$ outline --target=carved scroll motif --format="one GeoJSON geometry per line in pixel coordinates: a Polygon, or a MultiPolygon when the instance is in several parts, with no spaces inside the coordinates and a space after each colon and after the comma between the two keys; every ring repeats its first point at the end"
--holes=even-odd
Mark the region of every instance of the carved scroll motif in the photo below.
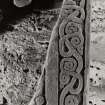
{"type": "Polygon", "coordinates": [[[46,101],[47,105],[86,105],[86,88],[89,63],[88,57],[89,31],[89,12],[87,11],[89,8],[89,0],[64,0],[58,20],[53,30],[50,42],[47,58],[46,67],[46,82],[45,86],[46,88],[46,101]]]}
{"type": "Polygon", "coordinates": [[[85,53],[85,46],[86,48],[85,41],[86,33],[84,33],[85,22],[84,22],[86,17],[85,16],[85,8],[83,8],[85,4],[85,0],[65,0],[63,5],[61,13],[61,17],[63,17],[61,23],[60,21],[59,32],[59,38],[60,36],[59,43],[59,48],[60,58],[61,58],[59,62],[60,62],[60,67],[59,74],[60,72],[59,81],[60,81],[59,84],[60,85],[59,92],[59,105],[78,105],[81,103],[83,104],[83,101],[82,102],[80,101],[83,100],[84,89],[84,76],[85,68],[84,70],[85,61],[84,63],[85,53]],[[70,12],[71,11],[73,12],[70,12]]]}

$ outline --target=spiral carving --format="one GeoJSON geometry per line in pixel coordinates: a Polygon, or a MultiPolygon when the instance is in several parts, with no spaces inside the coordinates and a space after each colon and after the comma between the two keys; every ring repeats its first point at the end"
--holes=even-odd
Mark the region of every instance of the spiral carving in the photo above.
{"type": "Polygon", "coordinates": [[[63,73],[63,71],[68,73],[72,71],[74,72],[74,71],[78,73],[80,73],[82,71],[83,65],[83,61],[81,56],[77,53],[78,54],[74,53],[73,56],[74,57],[67,58],[63,58],[60,63],[60,69],[63,73]]]}
{"type": "Polygon", "coordinates": [[[69,34],[69,35],[73,34],[77,32],[80,32],[80,25],[76,23],[72,22],[70,22],[66,25],[65,29],[65,33],[66,35],[69,34]]]}
{"type": "Polygon", "coordinates": [[[82,47],[83,48],[84,39],[82,34],[81,33],[77,33],[75,34],[65,36],[68,37],[66,39],[69,43],[70,44],[74,47],[73,48],[77,50],[80,54],[81,56],[83,54],[82,50],[83,51],[82,47]]]}
{"type": "Polygon", "coordinates": [[[71,95],[69,95],[65,97],[64,105],[78,105],[79,104],[78,100],[75,96],[71,95]]]}
{"type": "Polygon", "coordinates": [[[61,23],[59,30],[60,37],[61,37],[65,36],[69,34],[69,35],[77,33],[80,33],[81,29],[80,28],[80,24],[77,23],[72,21],[65,21],[61,23]]]}
{"type": "Polygon", "coordinates": [[[60,67],[61,71],[67,71],[65,72],[73,71],[73,73],[76,69],[78,65],[77,66],[78,62],[76,60],[76,58],[75,60],[72,56],[72,58],[66,58],[62,59],[60,63],[60,67]]]}
{"type": "Polygon", "coordinates": [[[83,49],[82,51],[84,39],[82,35],[80,34],[71,34],[73,35],[69,35],[65,36],[59,40],[59,44],[60,54],[64,57],[68,57],[72,56],[75,51],[76,53],[76,49],[80,54],[81,56],[83,53],[83,49]]]}
{"type": "MultiPolygon", "coordinates": [[[[85,78],[87,67],[87,60],[86,53],[88,56],[87,52],[86,47],[88,43],[86,43],[88,39],[87,37],[87,33],[85,36],[85,34],[87,30],[85,26],[86,17],[88,13],[87,9],[86,15],[85,13],[86,5],[85,1],[87,2],[90,0],[64,0],[62,7],[57,24],[56,25],[54,28],[54,31],[51,33],[53,34],[52,38],[50,42],[50,49],[55,52],[58,51],[57,53],[53,53],[49,63],[45,64],[48,66],[49,72],[46,72],[48,77],[46,78],[47,82],[45,81],[48,85],[47,85],[46,91],[48,91],[49,93],[46,94],[47,99],[46,103],[48,104],[46,105],[79,105],[83,103],[84,95],[85,87],[83,86],[85,83],[84,76],[85,78]],[[57,62],[55,63],[58,65],[54,65],[50,67],[49,67],[55,59],[52,58],[55,56],[57,62]],[[51,46],[55,46],[56,44],[56,48],[55,50],[54,47],[51,46]],[[55,89],[58,89],[56,92],[55,89]],[[51,94],[50,92],[51,90],[52,92],[51,94]],[[54,43],[57,42],[58,40],[58,43],[54,43]],[[51,99],[55,98],[54,99],[54,100],[51,99]],[[51,82],[51,85],[49,85],[50,84],[51,82]],[[50,73],[50,77],[49,75],[50,73]],[[49,76],[49,80],[48,78],[49,76]],[[54,95],[53,93],[54,91],[54,95]]],[[[42,101],[38,100],[39,104],[41,103],[41,105],[43,104],[42,101]]]]}
{"type": "Polygon", "coordinates": [[[79,102],[76,96],[72,95],[68,95],[64,98],[61,98],[60,105],[78,105],[79,103],[79,102]]]}
{"type": "Polygon", "coordinates": [[[70,77],[68,73],[66,72],[61,72],[60,75],[60,87],[61,89],[69,83],[70,79],[70,77]]]}
{"type": "Polygon", "coordinates": [[[75,95],[80,93],[83,87],[83,80],[81,75],[77,73],[71,72],[70,75],[73,76],[70,83],[65,87],[61,93],[60,98],[60,105],[78,105],[79,103],[78,104],[78,100],[75,96],[74,98],[74,95],[72,95],[72,98],[68,97],[67,99],[66,96],[67,94],[75,94],[75,95]],[[78,80],[78,87],[77,85],[74,89],[74,85],[77,84],[76,80],[77,81],[78,80]],[[74,102],[74,103],[73,104],[73,102],[74,102]]]}
{"type": "MultiPolygon", "coordinates": [[[[65,18],[61,23],[59,27],[59,34],[61,38],[66,35],[68,34],[81,33],[81,29],[82,31],[81,26],[81,25],[83,22],[83,20],[85,16],[84,12],[83,12],[84,16],[75,17],[79,15],[80,15],[79,12],[80,11],[76,11],[74,12],[68,16],[66,17],[65,18]],[[79,19],[79,17],[80,17],[80,18],[79,19]]],[[[82,11],[84,10],[80,10],[82,11]]]]}
{"type": "Polygon", "coordinates": [[[61,19],[59,23],[58,32],[60,38],[59,41],[59,52],[61,57],[60,62],[60,79],[59,77],[60,85],[60,90],[61,90],[59,99],[60,105],[79,105],[79,100],[77,97],[78,94],[81,98],[81,95],[80,95],[83,89],[83,85],[84,81],[83,80],[83,76],[82,72],[84,68],[83,67],[84,64],[83,59],[84,55],[85,57],[83,50],[84,52],[84,41],[85,43],[84,36],[84,29],[83,31],[84,25],[84,19],[86,18],[85,15],[84,8],[85,4],[85,0],[65,0],[65,2],[63,4],[62,10],[60,15],[61,19]]]}
{"type": "Polygon", "coordinates": [[[82,42],[82,41],[80,37],[76,35],[72,37],[71,40],[72,45],[75,47],[76,47],[84,44],[80,42],[82,42]]]}

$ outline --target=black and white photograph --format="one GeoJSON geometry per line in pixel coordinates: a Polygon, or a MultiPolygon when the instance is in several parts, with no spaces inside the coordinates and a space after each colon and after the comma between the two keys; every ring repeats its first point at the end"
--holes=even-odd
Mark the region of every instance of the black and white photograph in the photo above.
{"type": "Polygon", "coordinates": [[[105,0],[0,0],[0,105],[105,105],[105,0]]]}

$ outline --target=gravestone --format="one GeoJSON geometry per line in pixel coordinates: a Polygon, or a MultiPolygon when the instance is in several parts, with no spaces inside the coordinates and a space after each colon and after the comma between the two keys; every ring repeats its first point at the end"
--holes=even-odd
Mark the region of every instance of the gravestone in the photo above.
{"type": "MultiPolygon", "coordinates": [[[[62,4],[62,5],[58,19],[53,29],[50,40],[48,48],[46,60],[44,66],[40,69],[42,69],[42,73],[40,77],[37,82],[38,83],[36,89],[35,87],[35,92],[32,91],[32,98],[29,97],[29,101],[24,105],[86,105],[87,103],[88,82],[89,62],[89,37],[90,29],[89,31],[90,5],[90,0],[64,0],[62,4]]],[[[24,33],[17,33],[16,35],[18,36],[22,34],[27,35],[24,33]]],[[[11,35],[10,33],[10,37],[13,35],[15,38],[14,34],[15,35],[13,32],[11,35]]],[[[26,7],[26,8],[31,11],[30,6],[28,7],[30,8],[26,7]]],[[[5,16],[13,16],[9,14],[5,16]]],[[[28,69],[24,69],[26,73],[28,69]]],[[[34,58],[33,61],[35,58],[31,56],[29,57],[34,58]]],[[[30,68],[31,66],[31,62],[29,66],[30,68]]],[[[21,97],[19,97],[19,100],[21,100],[21,97]]],[[[33,50],[28,49],[32,52],[33,50]]],[[[27,97],[25,99],[27,102],[27,97]]],[[[21,105],[21,102],[19,101],[20,105],[21,105]]],[[[12,13],[11,10],[10,8],[10,12],[12,13]]],[[[31,54],[29,53],[27,52],[27,54],[31,54]]],[[[27,39],[29,39],[28,36],[27,39]]],[[[25,88],[21,89],[24,90],[24,89],[25,88]]],[[[28,93],[27,90],[26,93],[28,93]]],[[[17,37],[20,38],[22,37],[17,37]]],[[[26,89],[25,85],[24,86],[26,89]]],[[[11,93],[11,88],[10,91],[11,93]]]]}
{"type": "MultiPolygon", "coordinates": [[[[88,83],[89,63],[89,28],[90,4],[90,0],[64,0],[62,4],[62,6],[59,17],[54,28],[53,29],[48,50],[47,55],[45,66],[45,84],[43,88],[43,94],[42,95],[45,101],[45,105],[86,105],[87,101],[88,83]]],[[[37,105],[41,105],[43,104],[39,104],[37,105]]]]}

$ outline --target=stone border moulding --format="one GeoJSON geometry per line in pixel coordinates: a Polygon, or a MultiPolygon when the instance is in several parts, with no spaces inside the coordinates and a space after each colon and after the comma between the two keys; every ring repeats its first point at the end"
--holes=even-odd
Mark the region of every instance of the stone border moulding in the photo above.
{"type": "Polygon", "coordinates": [[[41,98],[39,98],[38,105],[86,105],[87,103],[88,80],[89,68],[89,47],[90,26],[90,0],[64,0],[62,4],[61,10],[57,21],[53,29],[47,54],[46,61],[44,67],[43,73],[44,77],[44,81],[43,90],[41,94],[41,98]]]}

